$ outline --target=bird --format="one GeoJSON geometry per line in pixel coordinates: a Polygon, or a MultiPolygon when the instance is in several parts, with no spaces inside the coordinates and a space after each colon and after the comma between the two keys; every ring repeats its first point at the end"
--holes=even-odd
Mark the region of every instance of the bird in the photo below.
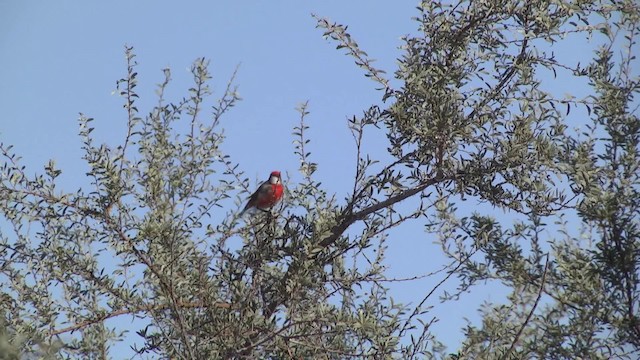
{"type": "Polygon", "coordinates": [[[241,217],[248,209],[255,208],[264,211],[270,209],[281,200],[284,191],[282,183],[280,170],[271,172],[268,179],[260,185],[256,191],[251,195],[246,205],[240,214],[241,217]]]}

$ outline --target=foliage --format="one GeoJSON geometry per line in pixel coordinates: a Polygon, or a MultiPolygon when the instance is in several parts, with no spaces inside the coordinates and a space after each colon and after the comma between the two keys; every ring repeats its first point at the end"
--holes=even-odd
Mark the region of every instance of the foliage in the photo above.
{"type": "Polygon", "coordinates": [[[317,16],[318,25],[380,88],[383,101],[349,120],[357,160],[351,193],[342,201],[320,184],[309,148],[308,104],[299,106],[300,122],[293,130],[295,153],[300,161],[300,182],[288,184],[287,200],[271,212],[240,220],[236,211],[252,185],[240,166],[222,151],[222,118],[239,100],[232,79],[207,116],[203,113],[210,94],[208,61],[199,58],[192,66],[193,84],[185,98],[170,102],[163,97],[172,77],[166,68],[156,104],[146,114],[138,109],[136,60],[132,48],[126,48],[127,75],[117,83],[127,116],[127,134],[120,145],[95,144],[92,118],[82,115],[78,121],[91,188],[68,192],[56,186],[61,170],[51,161],[40,175],[30,177],[9,144],[0,146],[5,161],[0,172],[0,235],[3,320],[0,345],[7,357],[107,358],[116,342],[134,343],[136,353],[167,358],[388,358],[511,359],[635,358],[640,351],[640,145],[640,122],[636,95],[640,89],[635,56],[640,9],[635,2],[481,0],[450,3],[423,1],[418,8],[418,33],[406,36],[393,81],[353,40],[346,27],[317,16]],[[451,261],[446,268],[428,275],[443,278],[411,307],[393,301],[385,272],[385,252],[391,229],[422,220],[426,231],[434,235],[451,261]],[[441,284],[457,279],[458,291],[442,295],[442,301],[453,301],[489,281],[508,289],[507,302],[482,305],[480,324],[469,323],[459,348],[446,351],[432,327],[434,320],[429,312],[441,284]],[[587,65],[565,63],[553,53],[568,41],[590,38],[598,45],[587,65]],[[550,86],[553,81],[584,83],[589,95],[558,97],[550,86]],[[382,163],[383,154],[366,151],[367,135],[385,133],[391,161],[382,163]],[[125,317],[134,319],[135,334],[110,320],[125,317]],[[499,220],[484,210],[496,208],[514,221],[499,220]],[[475,213],[464,209],[465,202],[482,203],[475,213]]]}

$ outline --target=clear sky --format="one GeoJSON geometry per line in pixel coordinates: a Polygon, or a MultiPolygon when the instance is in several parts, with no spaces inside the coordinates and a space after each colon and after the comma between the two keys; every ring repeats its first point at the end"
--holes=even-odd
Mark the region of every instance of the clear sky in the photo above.
{"type": "MultiPolygon", "coordinates": [[[[62,184],[68,192],[86,184],[77,121],[79,111],[95,118],[97,142],[120,143],[125,133],[126,114],[120,98],[112,93],[117,80],[125,75],[124,45],[134,46],[138,61],[140,109],[144,115],[156,100],[154,86],[162,80],[162,68],[171,67],[173,80],[169,97],[177,98],[186,95],[191,80],[188,69],[196,57],[210,58],[215,95],[220,95],[235,67],[240,64],[236,83],[243,100],[221,121],[227,137],[224,149],[253,178],[261,180],[274,168],[295,175],[299,165],[293,151],[291,131],[300,118],[294,108],[301,102],[309,100],[310,149],[315,162],[319,163],[318,175],[327,190],[337,193],[341,199],[349,189],[354,169],[353,141],[345,118],[359,114],[371,104],[380,103],[381,93],[375,90],[376,84],[363,76],[362,71],[316,28],[311,13],[348,25],[352,36],[389,76],[394,72],[402,36],[416,30],[418,24],[410,18],[417,15],[414,1],[344,0],[302,1],[0,1],[0,82],[0,142],[14,144],[15,151],[22,156],[29,173],[41,172],[48,159],[53,158],[63,171],[62,184]]],[[[389,276],[398,277],[413,276],[437,270],[444,261],[431,235],[426,234],[420,224],[413,224],[394,232],[388,253],[389,276]]],[[[476,306],[483,300],[499,300],[489,287],[485,292],[475,292],[456,304],[440,305],[436,297],[429,303],[437,308],[433,314],[443,318],[435,326],[438,336],[455,350],[461,339],[463,316],[474,319],[476,306]]],[[[417,303],[441,277],[392,285],[394,300],[417,303]]],[[[386,143],[368,144],[385,154],[386,143]]]]}

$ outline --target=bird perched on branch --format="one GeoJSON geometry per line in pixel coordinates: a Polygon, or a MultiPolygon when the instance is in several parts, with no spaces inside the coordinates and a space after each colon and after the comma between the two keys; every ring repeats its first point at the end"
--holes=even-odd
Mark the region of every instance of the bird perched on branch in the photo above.
{"type": "Polygon", "coordinates": [[[241,217],[248,209],[255,208],[264,211],[266,211],[272,208],[277,202],[281,200],[284,191],[282,183],[280,171],[272,171],[267,181],[263,182],[253,194],[240,214],[241,217]]]}

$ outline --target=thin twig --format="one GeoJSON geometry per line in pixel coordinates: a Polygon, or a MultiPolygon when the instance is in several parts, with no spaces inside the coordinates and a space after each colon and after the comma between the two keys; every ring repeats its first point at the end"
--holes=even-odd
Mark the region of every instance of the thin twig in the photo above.
{"type": "Polygon", "coordinates": [[[520,328],[511,344],[510,348],[508,350],[500,359],[502,360],[507,358],[511,354],[515,347],[519,339],[525,328],[531,319],[535,311],[542,296],[543,291],[545,284],[549,261],[549,257],[546,253],[546,260],[539,289],[537,295],[536,299],[532,308],[529,312],[528,315],[523,323],[520,328]]]}
{"type": "MultiPolygon", "coordinates": [[[[173,305],[164,304],[162,305],[147,305],[132,309],[122,309],[103,315],[93,319],[86,320],[76,324],[60,329],[52,331],[49,336],[53,337],[64,333],[76,331],[97,323],[122,315],[131,314],[135,314],[144,311],[150,311],[165,310],[173,305]]],[[[202,302],[194,302],[192,303],[179,303],[178,305],[182,308],[193,308],[206,307],[202,302]]],[[[231,304],[222,302],[216,302],[212,306],[222,309],[231,309],[231,304]]]]}
{"type": "MultiPolygon", "coordinates": [[[[401,338],[408,328],[410,324],[412,319],[417,316],[420,310],[423,305],[439,287],[447,281],[452,275],[456,273],[459,268],[472,256],[476,253],[477,250],[467,255],[464,259],[460,261],[456,267],[448,271],[446,276],[437,284],[433,287],[430,291],[414,309],[413,313],[408,317],[399,333],[398,337],[401,338]]],[[[447,265],[448,267],[452,265],[447,265]]]]}

